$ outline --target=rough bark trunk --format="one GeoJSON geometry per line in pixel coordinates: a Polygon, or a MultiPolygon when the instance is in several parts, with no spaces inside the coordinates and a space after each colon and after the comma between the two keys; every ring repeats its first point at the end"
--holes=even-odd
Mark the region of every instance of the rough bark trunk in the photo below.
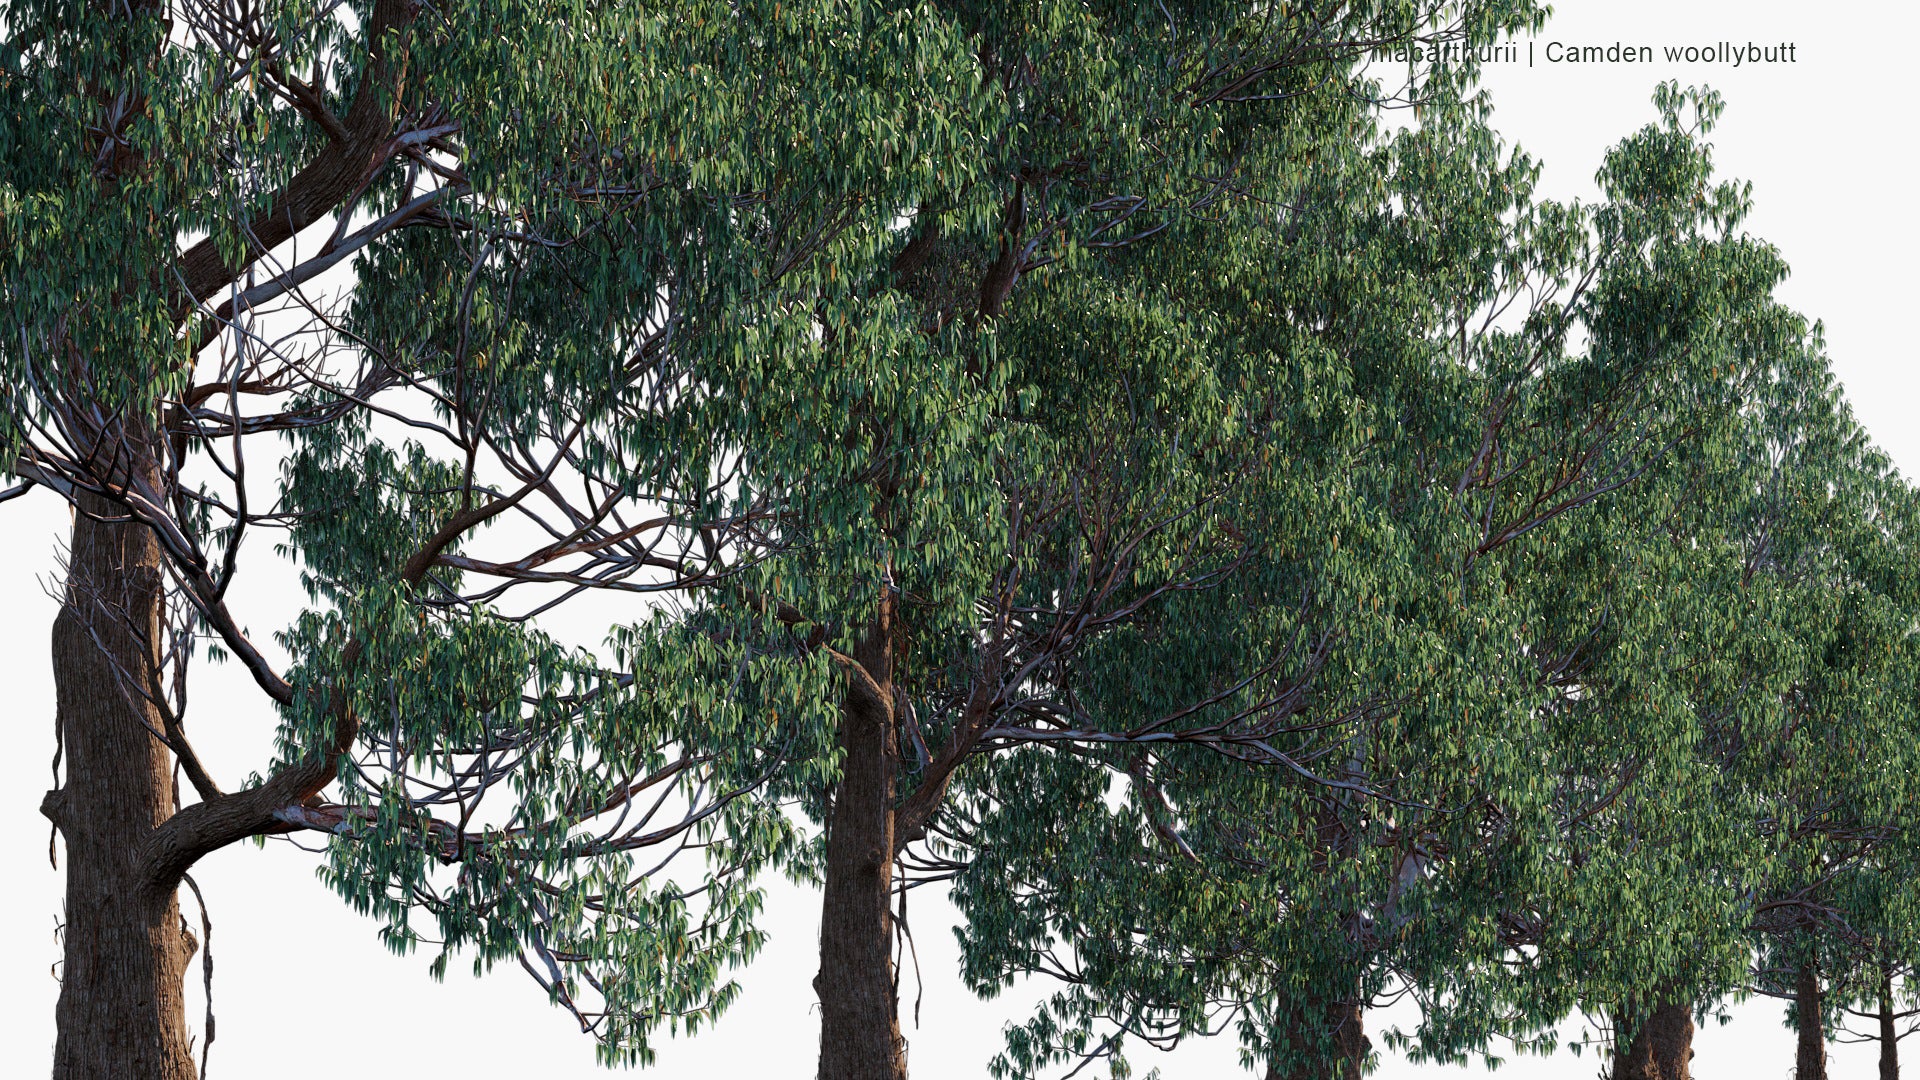
{"type": "Polygon", "coordinates": [[[1344,1002],[1333,1005],[1330,1012],[1337,1025],[1334,1036],[1339,1055],[1341,1080],[1360,1080],[1370,1044],[1364,1032],[1364,1017],[1362,1009],[1357,1003],[1344,1002]]]}
{"type": "Polygon", "coordinates": [[[1895,1014],[1892,973],[1884,969],[1879,991],[1878,1023],[1880,1048],[1879,1063],[1879,1080],[1899,1080],[1897,1020],[1895,1014]]]}
{"type": "Polygon", "coordinates": [[[1804,963],[1798,970],[1796,982],[1795,1012],[1797,1029],[1796,1080],[1827,1080],[1823,1016],[1824,1010],[1823,994],[1817,969],[1812,963],[1804,963]]]}
{"type": "Polygon", "coordinates": [[[828,822],[826,874],[820,944],[820,969],[813,982],[822,1009],[818,1080],[905,1080],[905,1044],[899,1028],[892,954],[891,879],[894,844],[893,792],[898,763],[898,744],[892,712],[891,600],[886,598],[864,644],[856,652],[840,720],[840,741],[845,757],[828,822]]]}
{"type": "Polygon", "coordinates": [[[1613,1080],[1689,1080],[1694,1027],[1691,1006],[1685,1003],[1662,1003],[1645,1014],[1623,1013],[1619,1022],[1613,1080]]]}
{"type": "MultiPolygon", "coordinates": [[[[64,757],[64,781],[42,804],[64,839],[66,870],[65,928],[53,1073],[54,1080],[191,1080],[195,1075],[184,1009],[184,975],[196,945],[180,916],[175,880],[151,880],[143,857],[151,832],[172,813],[171,754],[156,736],[163,723],[154,707],[122,683],[121,670],[144,675],[156,662],[163,598],[159,549],[145,528],[95,519],[75,515],[66,596],[52,631],[57,717],[64,757]]],[[[116,512],[106,501],[84,495],[81,508],[105,516],[116,512]]]]}
{"type": "Polygon", "coordinates": [[[1298,1055],[1287,1068],[1270,1062],[1265,1080],[1360,1080],[1371,1045],[1364,1032],[1363,1012],[1358,1004],[1348,1001],[1336,1001],[1299,1010],[1292,1024],[1293,1051],[1298,1055]]]}

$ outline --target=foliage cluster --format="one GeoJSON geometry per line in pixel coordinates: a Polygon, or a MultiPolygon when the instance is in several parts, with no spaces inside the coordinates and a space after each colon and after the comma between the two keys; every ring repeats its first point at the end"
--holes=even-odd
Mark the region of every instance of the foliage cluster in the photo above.
{"type": "MultiPolygon", "coordinates": [[[[1231,1029],[1270,1076],[1358,1075],[1364,1009],[1412,992],[1425,1019],[1389,1039],[1439,1061],[1485,1052],[1502,1036],[1540,1049],[1575,1009],[1608,1017],[1626,1047],[1646,1016],[1823,975],[1827,1014],[1887,997],[1915,960],[1912,817],[1919,803],[1914,496],[1850,417],[1810,325],[1773,299],[1783,260],[1741,230],[1747,191],[1713,175],[1714,94],[1663,86],[1654,122],[1613,148],[1595,206],[1537,199],[1537,166],[1493,133],[1469,63],[1392,68],[1368,57],[1406,39],[1476,41],[1541,25],[1532,3],[867,2],[76,4],[22,0],[0,41],[0,258],[6,266],[2,454],[12,475],[155,536],[181,631],[132,682],[202,799],[160,826],[158,881],[233,840],[303,828],[331,833],[326,879],[396,947],[520,964],[619,1061],[645,1060],[654,1030],[703,1026],[737,994],[727,974],[759,948],[757,876],[783,870],[865,910],[846,933],[896,933],[895,896],[950,881],[971,987],[986,995],[1036,973],[1062,981],[1036,1017],[1010,1029],[996,1076],[1095,1057],[1125,1076],[1125,1050],[1231,1029]],[[182,727],[184,665],[199,637],[249,670],[278,715],[278,757],[234,792],[203,775],[182,727]],[[267,649],[248,640],[226,604],[254,532],[299,561],[306,600],[267,649]],[[568,640],[553,619],[584,608],[613,626],[602,640],[568,640]]],[[[824,941],[820,992],[894,977],[885,950],[861,969],[824,941]]],[[[852,1024],[898,1025],[890,999],[852,1024]]]]}

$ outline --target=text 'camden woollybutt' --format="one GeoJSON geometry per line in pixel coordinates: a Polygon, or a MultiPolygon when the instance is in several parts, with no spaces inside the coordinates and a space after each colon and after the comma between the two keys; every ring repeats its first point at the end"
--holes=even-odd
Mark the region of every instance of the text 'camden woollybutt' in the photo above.
{"type": "Polygon", "coordinates": [[[1370,59],[1380,62],[1426,64],[1475,61],[1481,64],[1576,65],[1677,63],[1737,67],[1798,63],[1797,43],[1784,41],[1771,43],[1725,40],[1709,42],[1649,44],[1616,41],[1608,43],[1578,43],[1557,41],[1529,41],[1476,45],[1456,42],[1405,45],[1375,50],[1370,59]]]}

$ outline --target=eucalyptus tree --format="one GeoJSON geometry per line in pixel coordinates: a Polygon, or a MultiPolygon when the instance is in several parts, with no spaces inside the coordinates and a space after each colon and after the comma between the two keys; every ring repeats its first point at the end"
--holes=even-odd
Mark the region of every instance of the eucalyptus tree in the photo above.
{"type": "MultiPolygon", "coordinates": [[[[1838,874],[1825,910],[1826,982],[1822,987],[1826,1038],[1835,1043],[1878,1043],[1878,1077],[1883,1080],[1899,1078],[1899,1043],[1919,1028],[1914,976],[1920,921],[1919,875],[1911,864],[1917,847],[1905,838],[1881,846],[1870,857],[1838,874]]],[[[1796,1001],[1795,1022],[1801,1011],[1796,1001]]]]}
{"type": "MultiPolygon", "coordinates": [[[[1299,689],[1319,665],[1311,644],[1283,657],[1249,655],[1250,626],[1282,624],[1298,599],[1238,585],[1253,551],[1274,541],[1268,525],[1276,492],[1265,428],[1276,394],[1258,362],[1233,355],[1212,331],[1219,314],[1162,283],[1126,277],[1124,255],[1102,256],[1152,239],[1154,251],[1219,242],[1222,227],[1346,149],[1364,102],[1352,94],[1352,42],[1378,38],[1373,27],[1302,10],[1274,25],[1274,11],[1186,8],[1181,21],[1050,6],[1038,18],[983,9],[965,14],[1009,112],[993,143],[999,187],[919,192],[915,219],[890,265],[845,280],[846,305],[810,289],[788,309],[808,316],[784,341],[810,358],[803,389],[771,381],[740,396],[777,412],[744,422],[755,432],[792,419],[854,427],[811,435],[801,463],[748,446],[760,484],[793,485],[793,558],[767,567],[746,608],[818,641],[852,678],[834,734],[845,760],[831,793],[792,791],[827,828],[818,866],[824,879],[821,1076],[897,1075],[904,1070],[889,942],[892,859],[937,823],[951,785],[971,761],[1024,748],[1072,757],[1089,746],[1184,742],[1252,748],[1290,728],[1299,689]],[[1082,679],[1077,658],[1101,641],[1130,641],[1130,626],[1201,592],[1251,598],[1216,624],[1219,641],[1137,659],[1133,692],[1121,709],[1082,679]],[[896,313],[867,299],[883,271],[915,307],[896,313]],[[889,372],[913,371],[908,384],[873,369],[861,341],[883,340],[889,372]],[[1129,79],[1088,80],[1125,41],[1129,79]],[[1253,62],[1247,48],[1282,44],[1286,63],[1253,62]],[[1023,298],[1016,282],[1044,266],[1047,271],[1023,298]],[[1218,89],[1194,95],[1187,79],[1218,80],[1218,89]],[[1197,60],[1223,41],[1236,51],[1197,60]],[[910,324],[923,338],[887,337],[910,324]]],[[[1481,28],[1525,13],[1477,13],[1481,28]]]]}
{"type": "Polygon", "coordinates": [[[420,942],[414,912],[433,917],[442,955],[471,947],[479,966],[516,958],[621,1061],[642,1057],[657,1025],[703,1023],[732,996],[721,969],[754,951],[752,872],[777,861],[825,877],[822,1076],[898,1076],[903,1070],[888,943],[893,856],[939,816],[951,778],[976,754],[1018,746],[1221,739],[1223,708],[1282,725],[1315,652],[1254,667],[1204,696],[1092,726],[1078,712],[1071,657],[1140,613],[1237,572],[1252,542],[1216,510],[1261,492],[1256,428],[1269,392],[1221,357],[1207,311],[1119,290],[1099,255],[1156,237],[1201,243],[1222,208],[1283,190],[1350,145],[1365,94],[1351,61],[1368,48],[1410,38],[1475,39],[1537,19],[1530,3],[1368,3],[1093,10],[1079,5],[481,4],[25,3],[7,8],[1,79],[0,247],[7,251],[5,459],[19,486],[53,491],[75,510],[65,603],[53,633],[63,776],[42,807],[66,840],[69,895],[57,1076],[191,1075],[180,983],[193,948],[176,891],[195,861],[240,839],[299,828],[333,833],[329,877],[352,902],[386,915],[396,949],[420,942]],[[250,674],[278,722],[279,751],[255,781],[223,787],[194,754],[184,716],[185,663],[203,635],[250,674]],[[278,530],[301,563],[309,602],[268,647],[250,640],[234,610],[245,536],[278,530]],[[530,620],[585,591],[640,594],[608,661],[566,648],[530,620]],[[1055,278],[1088,339],[999,350],[999,326],[1027,277],[1055,278]],[[787,802],[827,825],[824,844],[800,843],[787,802]],[[284,437],[286,460],[268,495],[258,475],[284,437]],[[662,860],[689,847],[711,859],[697,872],[662,860]]]}
{"type": "MultiPolygon", "coordinates": [[[[1676,971],[1665,1007],[1668,1048],[1633,1040],[1621,1076],[1685,1076],[1689,1024],[1682,1001],[1701,1006],[1748,983],[1698,961],[1735,955],[1737,931],[1760,959],[1755,988],[1794,999],[1800,1076],[1825,1076],[1824,1031],[1835,1010],[1826,989],[1881,941],[1911,936],[1876,870],[1905,860],[1912,844],[1914,787],[1912,494],[1851,418],[1823,354],[1820,337],[1795,316],[1776,319],[1768,364],[1744,390],[1740,425],[1728,430],[1687,483],[1690,506],[1654,531],[1655,545],[1683,551],[1680,562],[1658,572],[1669,611],[1656,657],[1634,660],[1639,672],[1665,671],[1668,699],[1695,728],[1670,763],[1700,794],[1663,811],[1684,830],[1666,840],[1677,853],[1672,878],[1663,883],[1647,844],[1659,834],[1640,825],[1619,838],[1639,846],[1630,861],[1657,899],[1675,888],[1720,893],[1725,922],[1673,921],[1687,905],[1641,897],[1642,926],[1678,929],[1695,961],[1676,971]]],[[[1662,781],[1637,773],[1623,798],[1659,805],[1662,781]]],[[[1633,985],[1623,980],[1613,1000],[1632,1004],[1633,985]]]]}
{"type": "MultiPolygon", "coordinates": [[[[1553,873],[1516,912],[1514,940],[1538,951],[1513,972],[1533,985],[1519,996],[1598,1009],[1612,1022],[1616,1077],[1671,1079],[1688,1075],[1693,1011],[1748,983],[1743,970],[1759,933],[1797,969],[1788,978],[1809,1014],[1819,1014],[1818,938],[1857,939],[1835,904],[1856,871],[1904,845],[1911,805],[1912,682],[1909,494],[1848,415],[1814,333],[1802,318],[1763,298],[1785,268],[1764,245],[1728,236],[1724,279],[1759,302],[1734,305],[1645,276],[1628,284],[1665,306],[1708,304],[1714,331],[1744,359],[1733,424],[1704,425],[1694,454],[1644,484],[1644,501],[1595,514],[1582,541],[1570,532],[1541,592],[1551,654],[1572,657],[1558,714],[1571,723],[1552,770],[1561,786],[1606,795],[1553,833],[1553,873]]],[[[1824,1068],[1816,1021],[1801,1046],[1804,1076],[1824,1068]]],[[[1608,167],[1602,179],[1612,187],[1659,182],[1659,175],[1608,167]]],[[[1679,247],[1668,266],[1709,265],[1710,253],[1679,247]]],[[[1745,210],[1738,192],[1723,188],[1726,232],[1745,210]]],[[[1639,339],[1647,323],[1635,319],[1617,328],[1639,339]]]]}
{"type": "MultiPolygon", "coordinates": [[[[356,335],[357,308],[378,278],[346,279],[344,301],[322,276],[423,229],[471,242],[469,266],[567,247],[647,189],[607,187],[590,135],[607,118],[576,28],[590,13],[505,4],[458,11],[386,1],[362,4],[13,4],[6,12],[0,247],[7,251],[4,461],[20,482],[6,497],[43,487],[74,511],[63,609],[53,628],[60,781],[41,806],[65,841],[68,892],[54,1068],[56,1076],[193,1076],[181,981],[196,943],[180,917],[176,891],[197,859],[241,839],[309,827],[361,838],[336,872],[347,881],[364,857],[405,876],[408,894],[439,915],[448,945],[476,942],[486,963],[522,949],[543,977],[590,956],[632,969],[595,1022],[628,1054],[655,1023],[708,1016],[731,993],[717,973],[752,950],[751,893],[718,872],[699,912],[671,889],[641,896],[625,865],[633,848],[677,845],[689,829],[723,814],[734,790],[711,779],[740,763],[681,738],[670,756],[602,668],[517,625],[446,607],[463,535],[534,498],[628,386],[622,362],[582,363],[582,342],[559,336],[509,359],[513,378],[480,389],[484,353],[386,353],[356,335]],[[184,719],[186,663],[204,634],[249,671],[281,731],[278,759],[237,790],[221,785],[194,752],[184,719]],[[290,527],[308,562],[315,609],[286,612],[285,664],[249,638],[233,612],[247,534],[290,527]],[[367,449],[356,489],[315,506],[314,456],[362,438],[374,413],[426,427],[467,452],[451,462],[367,449]],[[528,397],[564,408],[572,427],[513,421],[545,468],[510,492],[462,472],[494,431],[468,422],[532,409],[528,397]],[[260,482],[284,433],[302,439],[285,484],[260,482]],[[417,872],[425,860],[461,864],[458,887],[442,895],[417,872]],[[642,800],[673,784],[689,793],[669,823],[642,800]],[[476,816],[483,794],[519,799],[501,819],[476,816]],[[412,405],[389,411],[375,399],[404,390],[412,405]]],[[[674,530],[612,538],[581,518],[567,544],[539,540],[528,557],[550,559],[629,541],[642,558],[674,530]]],[[[576,315],[637,325],[650,309],[643,295],[569,287],[576,315]]],[[[469,288],[455,329],[488,325],[469,288]]],[[[596,15],[644,30],[633,12],[596,15]]],[[[733,832],[752,838],[762,819],[748,817],[733,832]]]]}
{"type": "MultiPolygon", "coordinates": [[[[1706,187],[1711,165],[1703,149],[1654,166],[1646,155],[1683,132],[1670,111],[1666,128],[1643,131],[1601,171],[1603,187],[1636,208],[1601,227],[1651,226],[1656,242],[1599,294],[1623,315],[1596,328],[1591,349],[1620,355],[1659,337],[1659,311],[1691,311],[1703,332],[1683,347],[1717,358],[1665,406],[1692,428],[1684,449],[1623,498],[1574,520],[1518,560],[1534,607],[1532,646],[1558,691],[1541,748],[1558,804],[1533,884],[1509,897],[1501,934],[1518,953],[1503,964],[1504,998],[1524,1023],[1552,1024],[1575,1005],[1600,1014],[1611,1031],[1612,1075],[1623,1078],[1687,1076],[1695,1009],[1743,986],[1756,903],[1787,857],[1770,821],[1794,754],[1795,714],[1824,646],[1854,615],[1831,577],[1802,584],[1832,564],[1817,551],[1822,531],[1853,512],[1861,441],[1833,417],[1836,393],[1804,321],[1767,295],[1785,271],[1775,252],[1734,231],[1745,211],[1744,193],[1732,186],[1706,187]]],[[[1718,103],[1697,101],[1696,132],[1711,124],[1718,103]]],[[[1876,696],[1855,681],[1852,707],[1872,707],[1876,696]]]]}
{"type": "Polygon", "coordinates": [[[1873,1042],[1878,1044],[1878,1080],[1899,1080],[1899,1043],[1920,1028],[1914,1018],[1920,1014],[1913,987],[1913,962],[1903,957],[1900,945],[1882,941],[1878,955],[1853,956],[1854,963],[1832,993],[1830,1000],[1836,1001],[1838,1017],[1831,1036],[1835,1041],[1852,1043],[1873,1042]],[[1864,1021],[1870,1025],[1864,1032],[1853,1026],[1864,1021]]]}
{"type": "MultiPolygon", "coordinates": [[[[1854,731],[1835,749],[1844,769],[1878,773],[1859,789],[1848,788],[1818,815],[1804,813],[1795,830],[1800,844],[1814,848],[1821,874],[1812,880],[1786,881],[1768,890],[1753,928],[1762,936],[1756,951],[1755,990],[1791,1000],[1789,1022],[1797,1031],[1799,1070],[1807,1076],[1826,1076],[1825,1046],[1829,1043],[1878,1043],[1879,1077],[1892,1080],[1899,1076],[1899,1042],[1915,1031],[1912,977],[1916,928],[1911,803],[1872,814],[1873,801],[1854,797],[1883,789],[1887,776],[1874,766],[1911,771],[1900,759],[1912,743],[1911,729],[1884,745],[1860,736],[1867,726],[1850,717],[1854,731]]],[[[1886,702],[1898,710],[1912,696],[1909,688],[1904,695],[1889,695],[1886,702]]],[[[1910,666],[1910,655],[1897,662],[1910,666]]]]}
{"type": "Polygon", "coordinates": [[[1562,610],[1601,612],[1612,625],[1595,634],[1588,658],[1573,669],[1580,700],[1564,709],[1572,718],[1593,709],[1587,735],[1567,750],[1562,779],[1607,794],[1603,807],[1558,834],[1556,857],[1574,888],[1530,907],[1538,921],[1536,973],[1612,1023],[1618,1077],[1686,1076],[1694,1011],[1743,986],[1755,931],[1772,931],[1784,942],[1803,931],[1826,873],[1892,839],[1886,815],[1827,814],[1871,788],[1830,781],[1850,766],[1835,753],[1867,732],[1894,727],[1888,654],[1902,650],[1889,606],[1845,579],[1846,567],[1821,550],[1827,537],[1852,528],[1848,491],[1861,487],[1834,460],[1808,460],[1790,447],[1826,441],[1830,426],[1779,399],[1821,398],[1830,383],[1821,360],[1789,318],[1771,369],[1749,384],[1742,424],[1714,448],[1654,524],[1616,519],[1594,537],[1612,552],[1588,551],[1606,589],[1562,610]],[[1620,730],[1615,743],[1600,736],[1600,723],[1620,730]],[[1873,639],[1864,655],[1843,644],[1873,639]]]}
{"type": "MultiPolygon", "coordinates": [[[[1177,276],[1179,295],[1220,307],[1235,350],[1260,360],[1286,405],[1263,420],[1273,497],[1256,572],[1175,605],[1081,660],[1102,710],[1123,715],[1137,695],[1144,655],[1172,649],[1206,659],[1198,680],[1314,646],[1310,676],[1299,684],[1288,729],[1262,733],[1267,755],[1164,741],[1056,760],[1011,755],[968,785],[964,810],[938,837],[974,856],[954,888],[965,913],[968,980],[991,993],[1017,973],[1049,973],[1068,985],[1011,1036],[997,1072],[1024,1076],[1073,1057],[1113,1057],[1117,1073],[1129,1038],[1163,1046],[1238,1019],[1251,1054],[1279,1075],[1308,1075],[1329,1057],[1358,1068],[1359,1006],[1379,989],[1377,957],[1396,937],[1375,922],[1400,915],[1374,884],[1390,886],[1460,838],[1441,815],[1444,839],[1429,828],[1433,798],[1481,767],[1489,718],[1497,729],[1531,688],[1501,622],[1485,619],[1502,601],[1484,573],[1463,581],[1446,576],[1539,522],[1509,515],[1527,503],[1457,514],[1453,485],[1477,500],[1508,494],[1470,474],[1472,454],[1505,435],[1459,343],[1491,356],[1487,329],[1463,319],[1581,273],[1578,217],[1528,205],[1529,163],[1502,161],[1489,133],[1456,102],[1428,101],[1424,130],[1368,152],[1322,162],[1268,227],[1246,229],[1230,247],[1156,253],[1141,277],[1177,276]],[[1273,596],[1299,596],[1298,605],[1251,637],[1224,638],[1212,629],[1273,596]]],[[[1589,497],[1605,480],[1585,473],[1529,508],[1553,513],[1589,497]]],[[[1569,329],[1557,300],[1545,300],[1526,330],[1538,348],[1569,329]]]]}
{"type": "MultiPolygon", "coordinates": [[[[831,154],[847,186],[896,171],[895,154],[951,176],[952,112],[971,103],[945,71],[913,74],[930,47],[966,60],[963,39],[940,24],[846,9],[783,25],[772,12],[697,7],[666,22],[633,8],[500,5],[13,4],[7,12],[0,244],[7,252],[6,461],[19,486],[52,490],[75,510],[64,607],[53,631],[62,781],[42,806],[66,840],[67,915],[56,1076],[192,1076],[181,981],[194,946],[175,896],[194,861],[239,839],[305,828],[338,834],[333,880],[361,906],[431,911],[447,953],[472,945],[482,965],[516,956],[619,1057],[645,1056],[647,1032],[661,1023],[698,1024],[732,995],[720,972],[755,949],[747,870],[784,850],[783,818],[737,800],[794,739],[744,740],[731,728],[771,690],[766,677],[702,710],[699,730],[662,734],[659,720],[705,686],[695,674],[655,695],[485,604],[495,597],[461,586],[465,538],[510,511],[537,525],[498,558],[543,581],[645,590],[635,571],[678,564],[675,585],[711,583],[717,553],[765,526],[764,515],[711,513],[732,481],[693,429],[668,430],[679,471],[656,479],[657,459],[602,479],[648,437],[624,422],[663,393],[661,347],[685,321],[661,317],[663,284],[792,236],[743,239],[722,165],[751,156],[707,99],[701,61],[732,55],[732,91],[766,82],[741,70],[771,45],[833,63],[791,74],[832,129],[881,146],[889,155],[831,154]],[[220,785],[194,753],[183,717],[186,661],[205,633],[250,672],[280,730],[278,758],[238,790],[220,785]],[[278,529],[305,562],[311,608],[287,611],[278,651],[250,640],[234,613],[246,535],[278,529]],[[701,887],[650,889],[631,852],[694,846],[718,856],[701,887]],[[664,517],[630,521],[634,499],[693,474],[703,494],[664,517]],[[609,90],[608,58],[652,59],[659,71],[609,90]],[[590,962],[599,1004],[584,1003],[562,975],[590,962]],[[640,147],[604,138],[614,123],[654,136],[640,147]],[[741,19],[789,42],[721,35],[741,19]],[[392,447],[372,432],[382,422],[422,436],[392,447]],[[280,437],[295,439],[283,477],[271,476],[280,437]],[[699,844],[691,831],[723,825],[724,840],[699,844]]],[[[766,258],[725,262],[730,276],[765,271],[766,258]]],[[[405,950],[419,935],[398,920],[389,941],[405,950]]]]}
{"type": "MultiPolygon", "coordinates": [[[[1731,896],[1679,882],[1698,865],[1677,857],[1713,833],[1711,793],[1688,778],[1693,719],[1633,681],[1678,625],[1631,572],[1642,535],[1687,507],[1686,483],[1742,424],[1742,398],[1791,345],[1794,322],[1769,296],[1781,268],[1766,248],[1733,233],[1745,206],[1736,187],[1715,184],[1701,135],[1718,102],[1665,87],[1657,98],[1663,119],[1615,148],[1604,171],[1609,203],[1587,210],[1531,204],[1528,164],[1504,159],[1470,110],[1438,111],[1423,132],[1352,168],[1375,183],[1335,174],[1321,214],[1273,233],[1264,282],[1228,275],[1226,287],[1272,296],[1277,315],[1241,331],[1288,363],[1328,356],[1364,434],[1330,438],[1297,414],[1270,435],[1313,490],[1344,509],[1316,535],[1277,544],[1305,580],[1334,582],[1347,603],[1300,609],[1297,634],[1335,646],[1301,699],[1301,724],[1275,745],[1314,774],[1162,748],[1057,764],[1013,761],[973,792],[971,830],[994,838],[960,882],[971,981],[988,992],[1017,972],[1050,972],[1069,986],[1011,1038],[999,1069],[1019,1076],[1072,1056],[1116,1055],[1127,1036],[1163,1044],[1234,1022],[1249,1056],[1276,1077],[1361,1069],[1360,1007],[1394,986],[1419,994],[1427,1012],[1415,1050],[1442,1059],[1481,1049],[1494,1033],[1537,1038],[1589,992],[1611,1000],[1657,988],[1700,957],[1678,933],[1682,916],[1719,929],[1722,951],[1704,958],[1731,973],[1746,955],[1731,896]],[[1061,791],[1089,802],[1119,783],[1121,805],[1068,818],[1071,832],[1016,842],[1061,791]],[[1653,834],[1623,846],[1584,838],[1599,828],[1657,832],[1672,893],[1639,891],[1653,834]],[[1269,269],[1313,264],[1328,249],[1353,259],[1339,283],[1269,269]],[[1539,303],[1514,330],[1464,320],[1532,297],[1539,303]],[[1646,762],[1656,749],[1664,772],[1648,799],[1620,800],[1646,762]]],[[[1137,658],[1117,652],[1105,677],[1125,688],[1137,658]]],[[[1628,1043],[1645,1009],[1628,1005],[1628,1043]]]]}
{"type": "Polygon", "coordinates": [[[1732,525],[1745,542],[1748,574],[1777,577],[1796,599],[1782,610],[1791,636],[1806,650],[1787,700],[1788,726],[1769,754],[1729,743],[1728,774],[1761,793],[1761,816],[1754,824],[1774,848],[1766,876],[1754,891],[1749,929],[1756,935],[1755,989],[1794,1001],[1790,1020],[1799,1032],[1798,1073],[1825,1077],[1825,1037],[1851,984],[1874,998],[1914,932],[1911,891],[1902,868],[1911,859],[1916,778],[1914,701],[1916,595],[1910,570],[1914,542],[1913,493],[1852,420],[1825,365],[1814,356],[1794,378],[1779,381],[1790,392],[1762,405],[1771,418],[1752,456],[1761,459],[1732,525]]]}

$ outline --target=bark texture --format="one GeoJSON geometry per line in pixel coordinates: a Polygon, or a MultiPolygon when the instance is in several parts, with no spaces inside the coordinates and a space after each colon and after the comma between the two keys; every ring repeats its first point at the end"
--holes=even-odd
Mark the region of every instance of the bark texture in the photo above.
{"type": "Polygon", "coordinates": [[[1614,1067],[1613,1080],[1690,1080],[1691,1042],[1694,1030],[1691,1006],[1685,1003],[1662,1003],[1643,1014],[1629,1013],[1621,1015],[1614,1067]]]}
{"type": "Polygon", "coordinates": [[[893,792],[899,757],[892,705],[891,600],[886,598],[866,640],[849,663],[849,689],[842,707],[839,738],[845,757],[828,824],[826,873],[820,947],[820,969],[813,982],[822,1010],[818,1080],[905,1080],[905,1044],[899,1028],[892,956],[891,877],[894,849],[893,792]]]}
{"type": "MultiPolygon", "coordinates": [[[[154,733],[163,730],[159,712],[123,682],[121,671],[144,674],[156,664],[163,599],[160,553],[150,531],[138,526],[94,519],[83,512],[74,517],[67,591],[52,634],[58,724],[64,752],[64,782],[42,805],[63,836],[67,864],[63,961],[53,1072],[55,1080],[189,1080],[195,1076],[184,1009],[184,975],[197,944],[181,919],[175,879],[155,880],[147,871],[145,849],[153,832],[170,814],[174,803],[169,750],[154,733]]],[[[111,516],[116,508],[94,496],[82,496],[82,511],[111,516]]]]}
{"type": "Polygon", "coordinates": [[[1897,1019],[1895,1013],[1892,976],[1890,971],[1883,971],[1879,995],[1878,1020],[1879,1044],[1879,1080],[1899,1080],[1897,1019]]]}
{"type": "Polygon", "coordinates": [[[1810,963],[1801,965],[1797,974],[1795,1005],[1797,1031],[1795,1080],[1827,1080],[1823,1016],[1824,1010],[1823,994],[1817,968],[1810,963]]]}
{"type": "Polygon", "coordinates": [[[1360,1080],[1371,1045],[1364,1032],[1363,1012],[1357,1003],[1346,1001],[1332,1001],[1298,1010],[1290,1026],[1294,1056],[1286,1067],[1270,1062],[1265,1080],[1360,1080]]]}

